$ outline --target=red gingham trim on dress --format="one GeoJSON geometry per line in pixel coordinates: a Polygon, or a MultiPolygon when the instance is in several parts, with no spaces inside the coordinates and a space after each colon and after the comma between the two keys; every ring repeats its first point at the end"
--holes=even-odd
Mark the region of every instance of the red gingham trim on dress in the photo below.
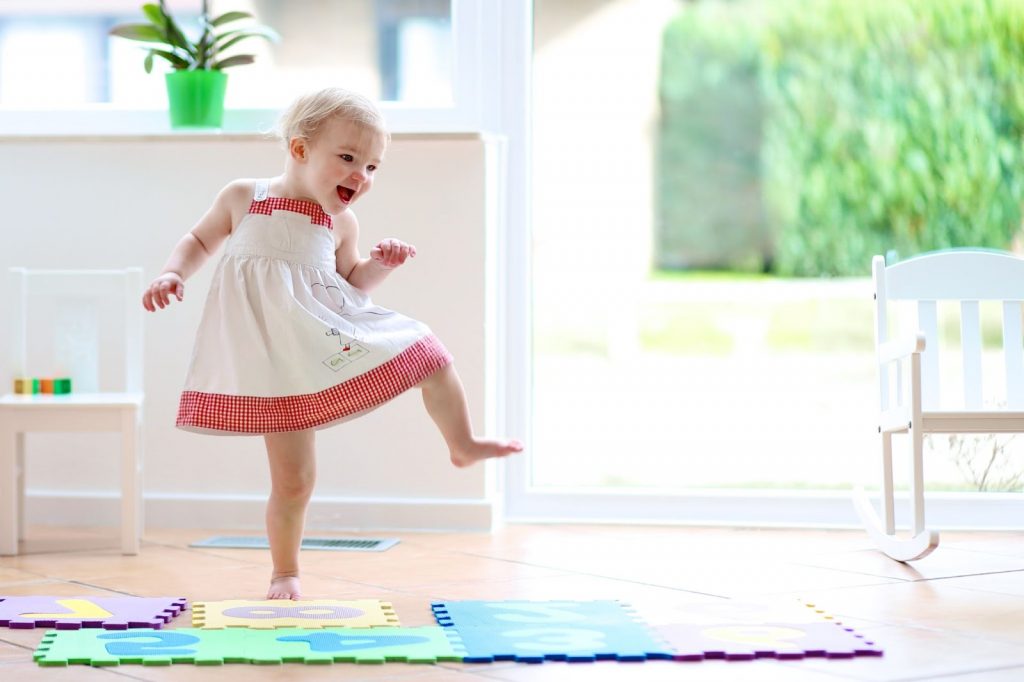
{"type": "Polygon", "coordinates": [[[176,426],[211,430],[254,434],[304,430],[326,424],[368,410],[392,399],[452,362],[452,356],[436,337],[430,335],[421,339],[394,358],[366,373],[318,393],[279,397],[236,396],[189,391],[182,392],[176,426]]]}
{"type": "Polygon", "coordinates": [[[261,201],[253,200],[250,205],[248,213],[271,215],[274,210],[280,210],[300,213],[308,216],[313,224],[321,225],[333,231],[333,225],[331,217],[325,213],[320,205],[307,201],[285,198],[271,197],[261,201]]]}

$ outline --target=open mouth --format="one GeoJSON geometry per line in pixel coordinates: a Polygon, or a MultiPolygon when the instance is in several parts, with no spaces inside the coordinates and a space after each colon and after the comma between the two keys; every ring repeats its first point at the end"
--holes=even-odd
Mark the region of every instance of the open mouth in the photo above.
{"type": "Polygon", "coordinates": [[[337,188],[337,193],[342,202],[346,204],[350,203],[355,193],[355,191],[349,188],[338,185],[337,188]]]}

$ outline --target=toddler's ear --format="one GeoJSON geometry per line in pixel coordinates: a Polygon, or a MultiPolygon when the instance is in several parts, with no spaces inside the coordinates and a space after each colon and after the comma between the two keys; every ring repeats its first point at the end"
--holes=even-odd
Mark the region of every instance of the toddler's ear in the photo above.
{"type": "Polygon", "coordinates": [[[289,140],[289,153],[295,160],[300,161],[305,160],[308,148],[308,141],[304,138],[296,137],[289,140]]]}

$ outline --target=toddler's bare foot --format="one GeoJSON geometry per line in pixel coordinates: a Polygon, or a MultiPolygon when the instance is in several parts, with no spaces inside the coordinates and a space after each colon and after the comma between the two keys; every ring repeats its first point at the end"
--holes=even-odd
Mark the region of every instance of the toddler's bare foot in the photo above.
{"type": "Polygon", "coordinates": [[[301,596],[300,582],[297,575],[286,575],[272,578],[268,589],[267,600],[282,599],[298,600],[301,596]]]}
{"type": "Polygon", "coordinates": [[[502,457],[521,452],[524,444],[517,440],[498,440],[474,439],[467,447],[458,449],[451,449],[450,455],[452,463],[457,467],[466,467],[485,459],[497,457],[502,457]]]}

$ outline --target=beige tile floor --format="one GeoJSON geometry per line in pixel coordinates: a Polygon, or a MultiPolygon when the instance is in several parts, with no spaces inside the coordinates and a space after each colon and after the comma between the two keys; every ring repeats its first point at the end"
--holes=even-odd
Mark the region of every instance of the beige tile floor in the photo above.
{"type": "MultiPolygon", "coordinates": [[[[247,680],[319,679],[441,681],[529,680],[574,681],[690,680],[816,682],[847,680],[937,680],[957,682],[1024,681],[1024,533],[946,533],[934,555],[910,565],[895,563],[872,550],[861,532],[604,526],[512,525],[492,533],[399,533],[400,544],[383,553],[306,552],[303,556],[305,597],[314,598],[376,598],[392,602],[404,626],[432,625],[429,602],[436,599],[619,599],[630,602],[652,624],[675,622],[681,616],[747,605],[772,606],[800,599],[814,603],[883,646],[885,657],[842,660],[668,662],[569,664],[492,664],[277,666],[229,665],[211,668],[182,665],[160,668],[126,665],[115,668],[38,668],[31,658],[44,630],[0,630],[0,680],[247,680]]],[[[0,595],[87,595],[186,596],[192,601],[262,597],[269,569],[266,551],[189,548],[189,543],[224,530],[149,530],[139,557],[122,557],[111,530],[33,527],[18,557],[0,558],[0,595]]],[[[170,626],[188,626],[187,613],[170,626]]]]}

